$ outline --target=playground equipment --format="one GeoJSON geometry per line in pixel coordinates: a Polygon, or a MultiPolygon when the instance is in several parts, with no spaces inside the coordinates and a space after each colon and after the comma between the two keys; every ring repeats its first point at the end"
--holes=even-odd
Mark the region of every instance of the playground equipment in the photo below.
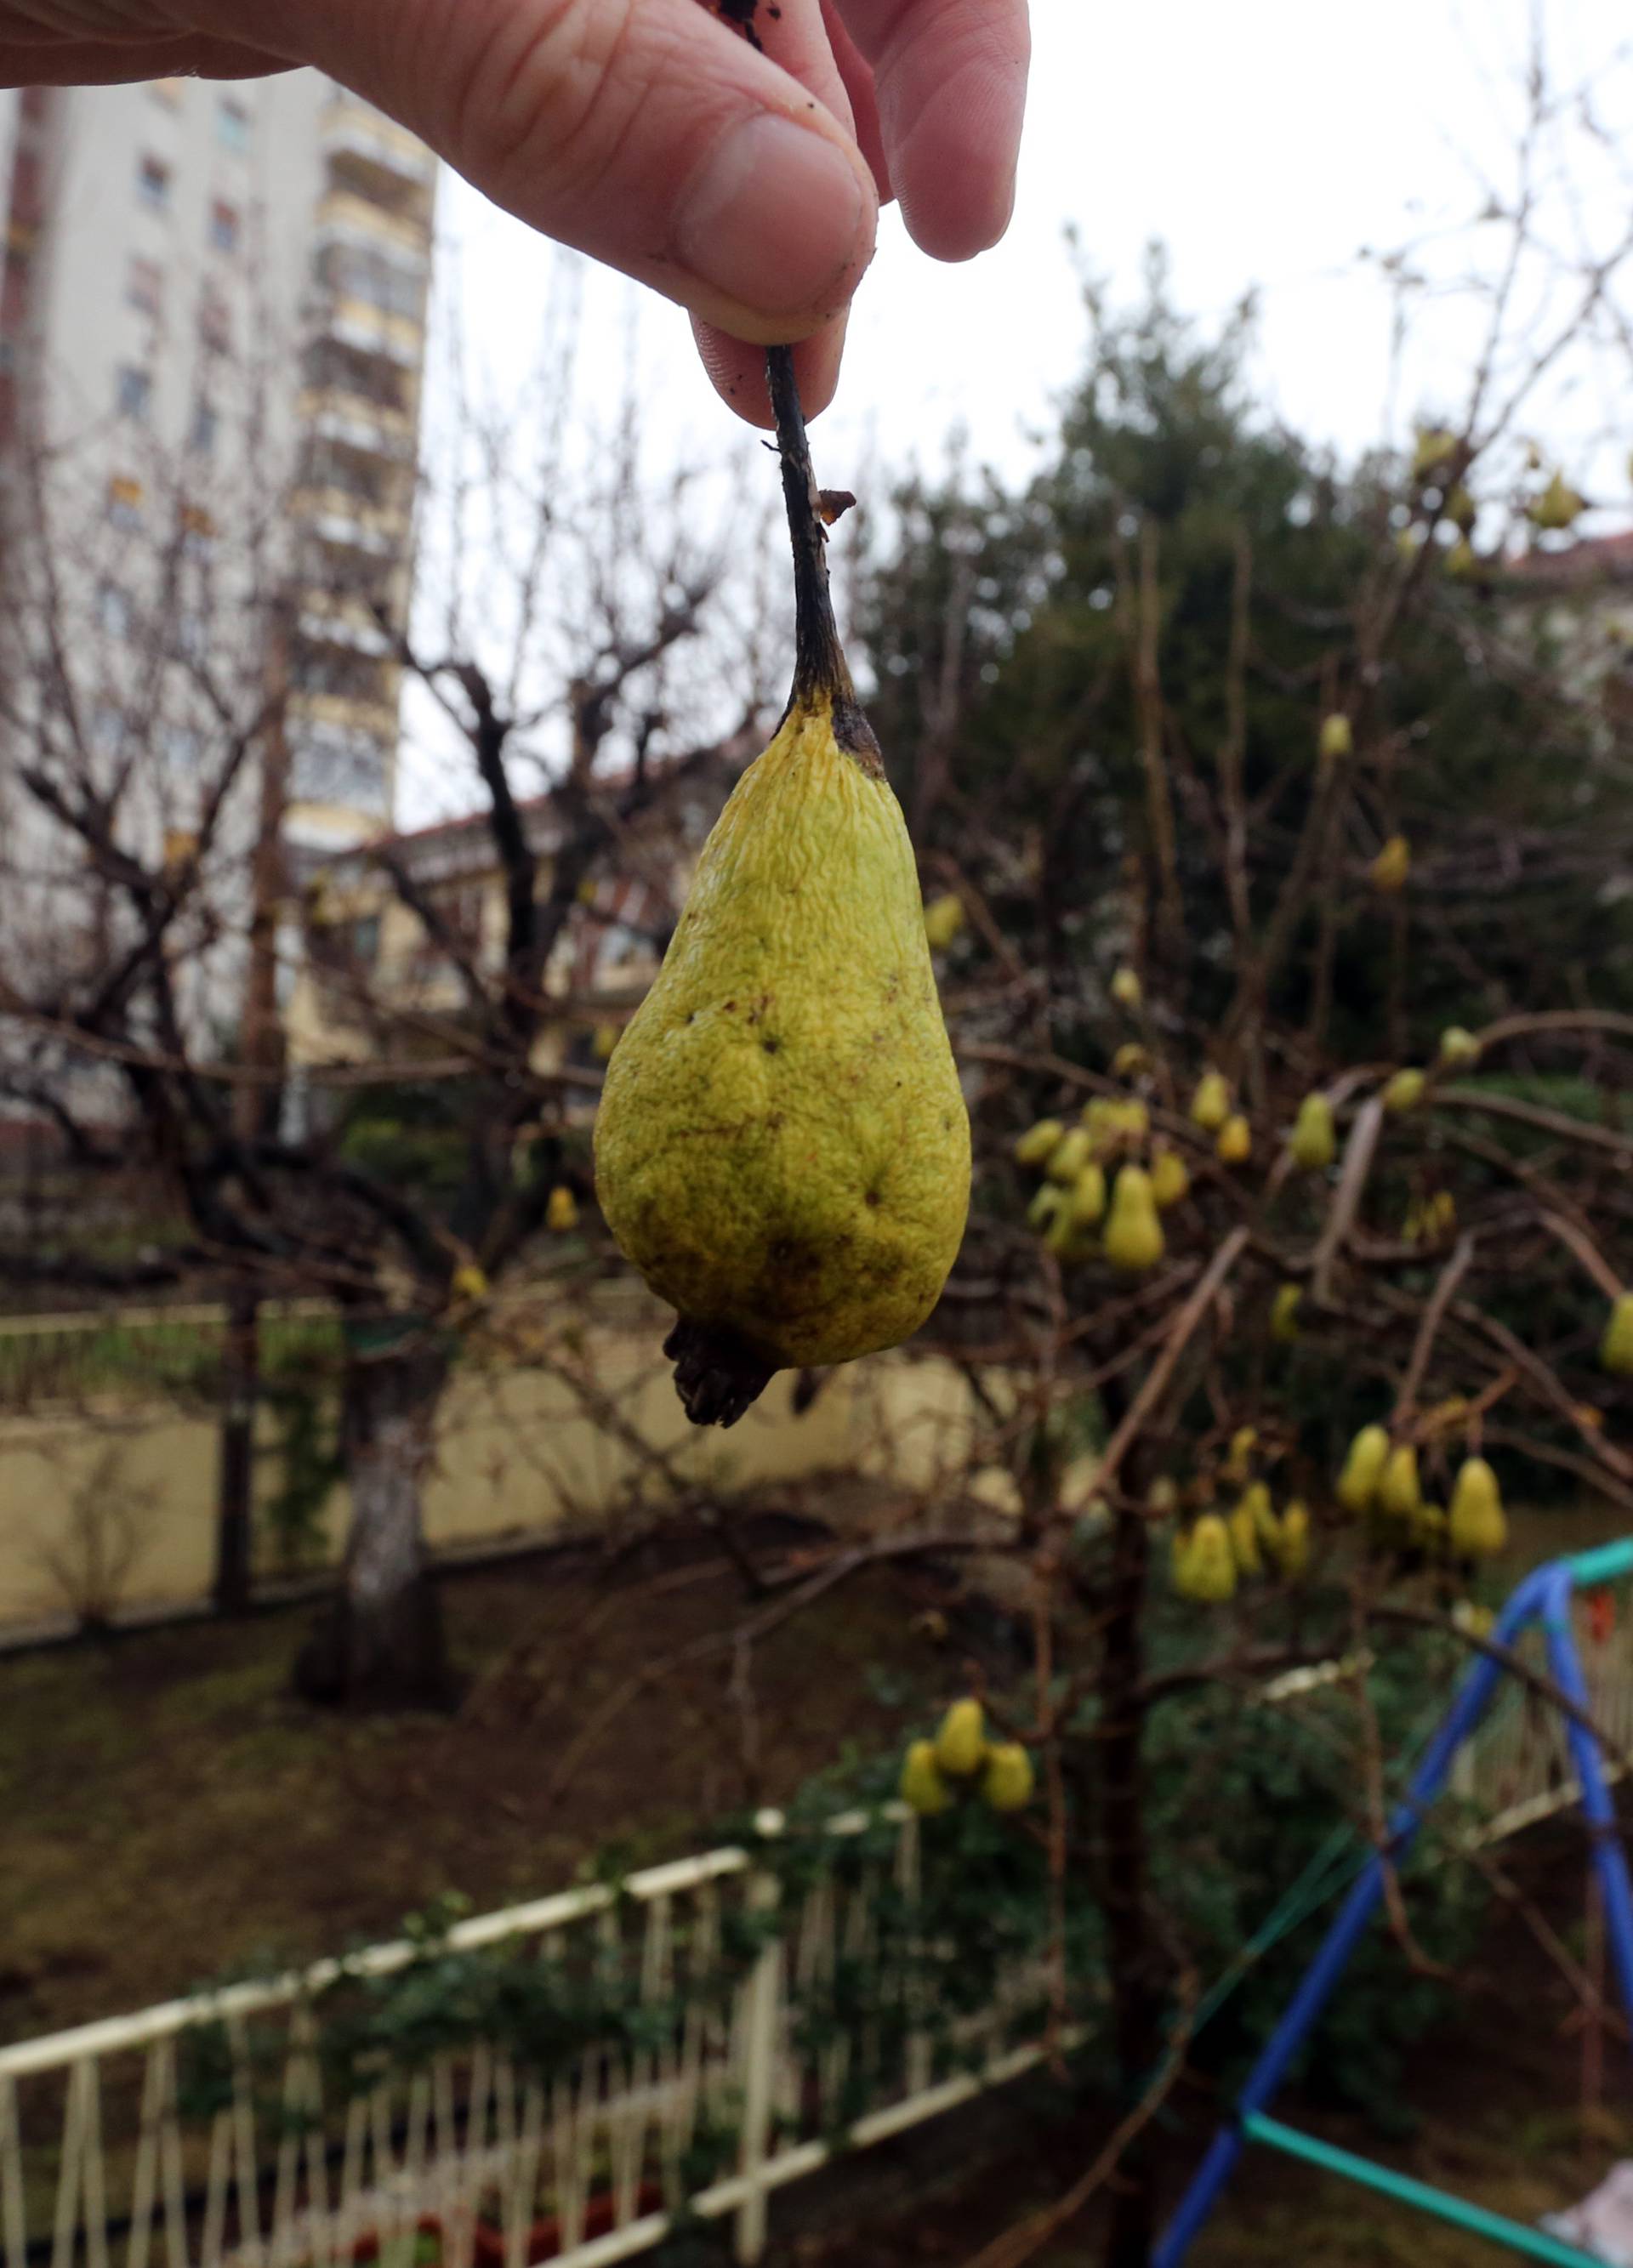
{"type": "MultiPolygon", "coordinates": [[[[1389,1822],[1386,1842],[1361,1872],[1240,2093],[1233,2117],[1217,2132],[1153,2256],[1153,2268],[1179,2268],[1250,2140],[1305,2161],[1494,2242],[1521,2256],[1569,2268],[1603,2268],[1602,2261],[1572,2245],[1300,2132],[1269,2116],[1269,2109],[1294,2055],[1326,2004],[1385,1890],[1388,1868],[1409,1846],[1460,1749],[1485,1713],[1508,1670],[1496,1653],[1482,1653],[1467,1674],[1389,1822]]],[[[1633,1891],[1572,1625],[1571,1603],[1575,1591],[1633,1574],[1633,1536],[1547,1564],[1528,1576],[1511,1594],[1491,1632],[1491,1646],[1508,1653],[1529,1626],[1541,1629],[1551,1678],[1563,1704],[1567,1742],[1602,1895],[1607,1933],[1622,2006],[1633,2024],[1633,1891]]]]}

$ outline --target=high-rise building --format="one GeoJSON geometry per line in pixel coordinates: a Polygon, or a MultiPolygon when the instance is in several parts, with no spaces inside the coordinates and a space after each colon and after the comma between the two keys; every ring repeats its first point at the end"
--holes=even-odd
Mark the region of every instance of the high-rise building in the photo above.
{"type": "MultiPolygon", "coordinates": [[[[0,93],[0,467],[70,466],[97,542],[75,547],[99,631],[115,641],[155,622],[184,659],[218,652],[253,616],[266,651],[248,659],[286,689],[287,835],[318,850],[376,832],[390,821],[397,739],[398,638],[410,600],[411,515],[436,175],[433,158],[403,129],[314,72],[301,71],[233,85],[179,78],[128,86],[0,93]],[[176,544],[210,584],[207,600],[141,567],[143,545],[169,559],[176,544]]],[[[96,730],[115,747],[137,730],[185,760],[196,730],[138,695],[142,715],[122,714],[115,690],[96,730]]]]}

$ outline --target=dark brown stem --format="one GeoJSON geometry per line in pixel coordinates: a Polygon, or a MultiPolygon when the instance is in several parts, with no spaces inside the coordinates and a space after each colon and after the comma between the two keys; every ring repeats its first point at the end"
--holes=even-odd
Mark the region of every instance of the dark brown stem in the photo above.
{"type": "Polygon", "coordinates": [[[767,350],[767,380],[774,417],[793,556],[796,617],[796,657],[789,709],[831,703],[833,730],[838,744],[850,754],[876,762],[879,746],[857,699],[839,637],[829,585],[825,532],[790,347],[776,345],[767,350]]]}

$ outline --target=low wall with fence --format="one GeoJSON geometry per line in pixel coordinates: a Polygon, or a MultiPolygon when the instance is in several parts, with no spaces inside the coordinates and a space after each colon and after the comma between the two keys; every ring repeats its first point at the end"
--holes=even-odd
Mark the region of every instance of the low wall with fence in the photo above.
{"type": "MultiPolygon", "coordinates": [[[[459,1366],[447,1393],[425,1496],[427,1533],[434,1549],[553,1537],[691,1484],[732,1494],[831,1469],[891,1473],[917,1486],[963,1469],[975,1418],[964,1382],[950,1364],[883,1356],[828,1375],[811,1406],[795,1414],[792,1375],[775,1378],[762,1400],[728,1433],[688,1425],[660,1351],[666,1315],[656,1305],[629,1298],[559,1350],[527,1359],[525,1339],[459,1366]]],[[[0,1330],[0,1631],[206,1601],[214,1574],[222,1313],[199,1307],[138,1316],[6,1319],[0,1330]]],[[[346,1491],[320,1477],[307,1506],[299,1551],[280,1553],[277,1513],[296,1458],[314,1455],[314,1431],[332,1434],[337,1325],[325,1309],[300,1306],[270,1311],[263,1324],[270,1393],[258,1421],[259,1566],[267,1579],[334,1565],[346,1531],[346,1491]]]]}

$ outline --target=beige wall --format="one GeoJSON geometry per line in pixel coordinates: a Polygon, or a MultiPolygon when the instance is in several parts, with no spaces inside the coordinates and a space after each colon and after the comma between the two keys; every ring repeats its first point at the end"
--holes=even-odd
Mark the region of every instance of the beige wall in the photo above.
{"type": "MultiPolygon", "coordinates": [[[[449,1389],[426,1498],[428,1532],[436,1546],[552,1533],[605,1521],[640,1503],[660,1503],[676,1480],[708,1482],[724,1494],[840,1466],[893,1476],[932,1496],[941,1476],[962,1470],[971,1441],[969,1398],[951,1366],[882,1356],[831,1374],[812,1408],[798,1418],[790,1411],[791,1376],[775,1378],[763,1400],[730,1432],[693,1429],[685,1421],[654,1334],[596,1328],[579,1359],[602,1403],[588,1404],[566,1378],[507,1362],[463,1370],[449,1389]]],[[[0,1626],[55,1618],[83,1608],[87,1589],[122,1608],[190,1602],[208,1595],[212,1570],[217,1432],[211,1419],[105,1404],[88,1409],[0,1417],[0,1626]]],[[[326,1515],[331,1550],[337,1549],[347,1517],[344,1491],[336,1491],[326,1515]]],[[[259,1484],[263,1497],[277,1485],[277,1461],[263,1458],[259,1484]]]]}

